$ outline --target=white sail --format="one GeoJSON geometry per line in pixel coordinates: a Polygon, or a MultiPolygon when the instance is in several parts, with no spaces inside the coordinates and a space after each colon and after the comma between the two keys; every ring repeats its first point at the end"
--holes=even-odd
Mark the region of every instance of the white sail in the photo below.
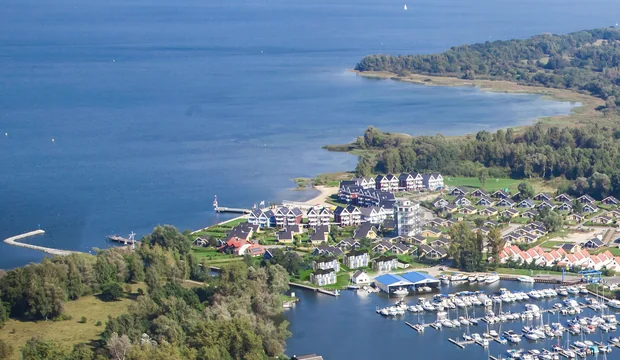
{"type": "Polygon", "coordinates": [[[405,3],[404,8],[404,10],[407,10],[407,6],[405,3]]]}

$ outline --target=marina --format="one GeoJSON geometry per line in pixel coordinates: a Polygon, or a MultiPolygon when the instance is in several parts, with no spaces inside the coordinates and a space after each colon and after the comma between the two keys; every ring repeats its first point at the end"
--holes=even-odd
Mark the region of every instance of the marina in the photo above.
{"type": "MultiPolygon", "coordinates": [[[[422,354],[436,358],[451,358],[458,356],[464,359],[534,359],[581,358],[598,353],[600,358],[606,355],[611,359],[616,355],[613,349],[618,346],[615,302],[609,302],[609,306],[584,288],[571,286],[554,288],[546,284],[501,280],[492,284],[463,282],[446,285],[442,284],[438,293],[414,293],[410,296],[400,297],[384,293],[370,293],[366,291],[342,291],[339,297],[331,301],[325,296],[316,310],[325,312],[322,316],[336,317],[341,316],[331,311],[344,311],[343,315],[355,313],[355,317],[349,317],[352,324],[346,328],[353,336],[362,337],[356,327],[372,328],[371,337],[381,333],[391,334],[395,341],[405,341],[413,346],[431,348],[422,350],[422,354]],[[398,308],[397,315],[385,315],[376,313],[385,308],[398,308]],[[419,304],[445,302],[443,310],[434,305],[434,310],[419,304]],[[455,305],[460,303],[472,302],[474,295],[483,305],[455,305]],[[491,303],[477,297],[484,294],[491,303]]],[[[296,293],[303,299],[294,310],[286,314],[294,320],[302,309],[313,306],[313,299],[304,291],[296,293]]],[[[309,326],[304,336],[319,336],[309,326]]]]}

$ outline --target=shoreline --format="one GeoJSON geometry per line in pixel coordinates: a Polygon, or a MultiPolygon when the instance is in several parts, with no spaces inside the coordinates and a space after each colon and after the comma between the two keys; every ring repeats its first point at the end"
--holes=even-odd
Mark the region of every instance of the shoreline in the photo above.
{"type": "MultiPolygon", "coordinates": [[[[518,130],[537,124],[545,126],[580,126],[595,123],[600,124],[611,119],[596,110],[598,106],[605,105],[605,101],[595,97],[570,90],[522,85],[513,82],[501,80],[466,80],[453,77],[437,76],[430,76],[415,74],[402,77],[390,72],[361,72],[353,69],[349,70],[359,76],[374,79],[382,79],[398,81],[427,86],[452,86],[475,87],[482,91],[512,94],[526,94],[541,95],[543,99],[564,102],[579,103],[576,107],[572,108],[570,114],[565,115],[545,116],[537,117],[531,124],[507,126],[502,129],[511,128],[518,130]]],[[[455,137],[472,135],[469,133],[455,136],[455,137]]]]}

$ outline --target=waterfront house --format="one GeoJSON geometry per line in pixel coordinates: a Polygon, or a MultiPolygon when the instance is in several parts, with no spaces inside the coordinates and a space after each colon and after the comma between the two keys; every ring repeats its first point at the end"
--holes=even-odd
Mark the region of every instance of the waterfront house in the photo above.
{"type": "Polygon", "coordinates": [[[343,264],[350,269],[354,269],[358,268],[367,267],[369,266],[370,258],[368,252],[365,250],[352,250],[344,256],[343,260],[343,264]]]}
{"type": "Polygon", "coordinates": [[[551,195],[544,193],[539,193],[533,197],[533,200],[538,201],[544,201],[544,200],[548,201],[552,201],[553,197],[551,195]]]}
{"type": "Polygon", "coordinates": [[[454,201],[454,204],[458,206],[471,206],[472,204],[472,202],[468,199],[462,195],[460,195],[456,197],[454,201]]]}
{"type": "Polygon", "coordinates": [[[337,272],[341,271],[340,270],[340,265],[336,257],[332,256],[319,256],[319,257],[312,261],[312,268],[313,270],[322,269],[322,270],[329,269],[333,269],[337,272]]]}
{"type": "Polygon", "coordinates": [[[547,209],[552,210],[556,208],[556,205],[547,200],[543,200],[537,207],[538,210],[543,209],[547,209]]]}
{"type": "Polygon", "coordinates": [[[376,187],[375,178],[373,177],[362,177],[358,178],[353,179],[358,186],[362,187],[362,189],[375,189],[376,187]]]}
{"type": "Polygon", "coordinates": [[[488,207],[481,210],[479,211],[480,215],[485,216],[494,216],[498,215],[498,211],[496,208],[490,207],[488,207]]]}
{"type": "Polygon", "coordinates": [[[321,225],[316,227],[315,227],[314,231],[310,234],[310,239],[309,237],[310,242],[314,245],[318,245],[323,244],[328,242],[330,229],[328,225],[321,225]]]}
{"type": "Polygon", "coordinates": [[[354,232],[353,238],[355,239],[359,239],[366,238],[373,239],[377,238],[377,229],[374,224],[368,223],[362,223],[354,232]]]}
{"type": "Polygon", "coordinates": [[[619,204],[619,200],[612,196],[609,196],[605,198],[600,202],[606,205],[617,205],[619,204]]]}
{"type": "Polygon", "coordinates": [[[440,209],[445,207],[450,204],[449,203],[448,201],[440,197],[438,197],[438,198],[434,200],[432,204],[435,208],[440,209]]]}
{"type": "Polygon", "coordinates": [[[193,242],[193,246],[203,247],[207,247],[210,246],[208,239],[200,237],[197,237],[193,242]]]}
{"type": "Polygon", "coordinates": [[[302,222],[303,214],[299,208],[295,207],[291,208],[283,206],[279,208],[275,211],[275,222],[277,227],[283,227],[289,225],[299,224],[302,222]]]}
{"type": "Polygon", "coordinates": [[[380,174],[375,177],[375,181],[376,189],[378,190],[385,191],[389,191],[389,181],[385,175],[380,174]]]}
{"type": "Polygon", "coordinates": [[[389,173],[391,174],[387,174],[386,177],[388,181],[388,187],[389,185],[388,191],[391,192],[397,192],[399,189],[399,178],[393,174],[389,173]]]}
{"type": "Polygon", "coordinates": [[[505,199],[500,199],[496,204],[496,206],[501,207],[505,207],[512,208],[515,204],[515,203],[512,199],[508,198],[503,198],[505,199]]]}
{"type": "Polygon", "coordinates": [[[519,212],[518,211],[511,208],[507,208],[509,209],[502,210],[500,213],[500,216],[507,218],[513,218],[519,214],[519,212]]]}
{"type": "Polygon", "coordinates": [[[521,201],[517,204],[518,209],[519,208],[523,208],[530,209],[534,207],[535,206],[534,202],[530,199],[525,199],[521,201]]]}
{"type": "Polygon", "coordinates": [[[488,198],[489,196],[484,190],[480,189],[477,189],[473,191],[470,196],[475,197],[486,197],[488,198]]]}
{"type": "Polygon", "coordinates": [[[582,211],[585,213],[594,213],[598,211],[598,208],[592,204],[588,203],[585,203],[585,204],[582,211]]]}
{"type": "Polygon", "coordinates": [[[490,196],[496,199],[505,199],[510,198],[510,195],[506,192],[503,190],[497,190],[490,196]]]}
{"type": "Polygon", "coordinates": [[[375,206],[365,207],[360,208],[361,216],[362,221],[370,223],[377,224],[381,223],[386,218],[386,214],[380,208],[375,206]]]}
{"type": "Polygon", "coordinates": [[[319,256],[324,255],[322,256],[338,257],[344,255],[344,253],[340,248],[329,245],[320,245],[316,247],[315,247],[312,253],[312,255],[319,256]]]}
{"type": "Polygon", "coordinates": [[[523,218],[526,218],[533,219],[539,214],[537,210],[528,210],[520,214],[520,216],[523,218]]]}
{"type": "Polygon", "coordinates": [[[361,222],[361,211],[356,206],[350,205],[346,207],[338,206],[334,212],[335,222],[338,223],[341,227],[350,226],[358,226],[361,222]]]}
{"type": "MultiPolygon", "coordinates": [[[[412,171],[411,175],[413,176],[414,180],[414,189],[412,190],[419,191],[423,189],[424,189],[423,177],[422,174],[418,173],[413,173],[412,171]]],[[[441,183],[440,187],[443,187],[443,179],[441,179],[441,183]]]]}
{"type": "Polygon", "coordinates": [[[560,211],[564,211],[571,212],[573,209],[573,207],[571,203],[567,202],[563,202],[556,208],[560,211]]]}
{"type": "Polygon", "coordinates": [[[491,206],[494,202],[492,199],[486,196],[481,196],[479,200],[476,203],[476,205],[481,206],[491,206]]]}
{"type": "Polygon", "coordinates": [[[315,227],[321,225],[329,225],[333,216],[333,214],[330,209],[326,208],[320,208],[322,209],[315,208],[311,208],[307,211],[306,216],[308,220],[308,227],[315,227]]]}
{"type": "Polygon", "coordinates": [[[338,272],[331,268],[328,269],[317,269],[312,272],[310,276],[310,281],[314,284],[318,286],[324,286],[334,284],[336,285],[337,279],[336,273],[338,272]]]}
{"type": "Polygon", "coordinates": [[[256,225],[252,225],[248,223],[241,223],[230,230],[226,234],[226,238],[229,239],[234,237],[241,238],[246,240],[250,240],[252,236],[256,231],[259,227],[256,225]]]}
{"type": "Polygon", "coordinates": [[[401,190],[408,191],[412,191],[416,190],[415,181],[415,180],[414,176],[410,173],[402,173],[398,178],[399,182],[399,186],[401,190]]]}
{"type": "Polygon", "coordinates": [[[364,272],[360,270],[356,270],[352,276],[351,275],[350,281],[355,284],[366,284],[370,283],[370,279],[367,273],[364,272]]]}
{"type": "Polygon", "coordinates": [[[583,244],[583,247],[589,249],[596,249],[600,247],[604,246],[604,244],[602,240],[597,237],[595,237],[590,239],[583,244]]]}
{"type": "Polygon", "coordinates": [[[441,230],[434,228],[427,228],[422,230],[421,235],[428,238],[429,237],[438,237],[442,234],[441,230]]]}
{"type": "Polygon", "coordinates": [[[563,193],[555,197],[555,201],[565,203],[572,203],[574,199],[573,198],[573,197],[567,194],[563,193]]]}
{"type": "Polygon", "coordinates": [[[249,255],[253,257],[260,257],[264,256],[265,252],[265,250],[261,245],[253,243],[248,246],[243,254],[244,255],[249,255]]]}
{"type": "Polygon", "coordinates": [[[273,210],[269,209],[262,211],[259,217],[259,225],[262,229],[263,228],[275,227],[275,214],[273,210]]]}
{"type": "Polygon", "coordinates": [[[466,196],[469,192],[466,188],[459,186],[457,187],[456,187],[451,190],[450,189],[449,195],[453,196],[458,197],[466,196]]]}
{"type": "Polygon", "coordinates": [[[444,187],[443,177],[440,174],[437,173],[433,174],[422,174],[422,181],[424,188],[431,190],[436,190],[441,188],[444,187]]]}
{"type": "Polygon", "coordinates": [[[397,256],[380,256],[372,260],[372,267],[374,271],[381,272],[389,272],[395,270],[397,267],[397,256]]]}
{"type": "Polygon", "coordinates": [[[257,209],[253,209],[248,215],[248,223],[255,225],[260,226],[260,216],[262,212],[261,210],[257,209]]]}

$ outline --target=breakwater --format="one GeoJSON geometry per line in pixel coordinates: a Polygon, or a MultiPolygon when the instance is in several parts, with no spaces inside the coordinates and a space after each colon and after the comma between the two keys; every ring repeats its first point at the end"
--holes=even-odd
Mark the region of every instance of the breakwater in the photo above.
{"type": "Polygon", "coordinates": [[[45,230],[37,230],[10,237],[4,240],[4,242],[10,245],[21,247],[44,252],[53,255],[67,255],[75,253],[81,253],[78,251],[74,251],[58,249],[19,242],[19,240],[22,240],[26,238],[45,234],[45,230]]]}

